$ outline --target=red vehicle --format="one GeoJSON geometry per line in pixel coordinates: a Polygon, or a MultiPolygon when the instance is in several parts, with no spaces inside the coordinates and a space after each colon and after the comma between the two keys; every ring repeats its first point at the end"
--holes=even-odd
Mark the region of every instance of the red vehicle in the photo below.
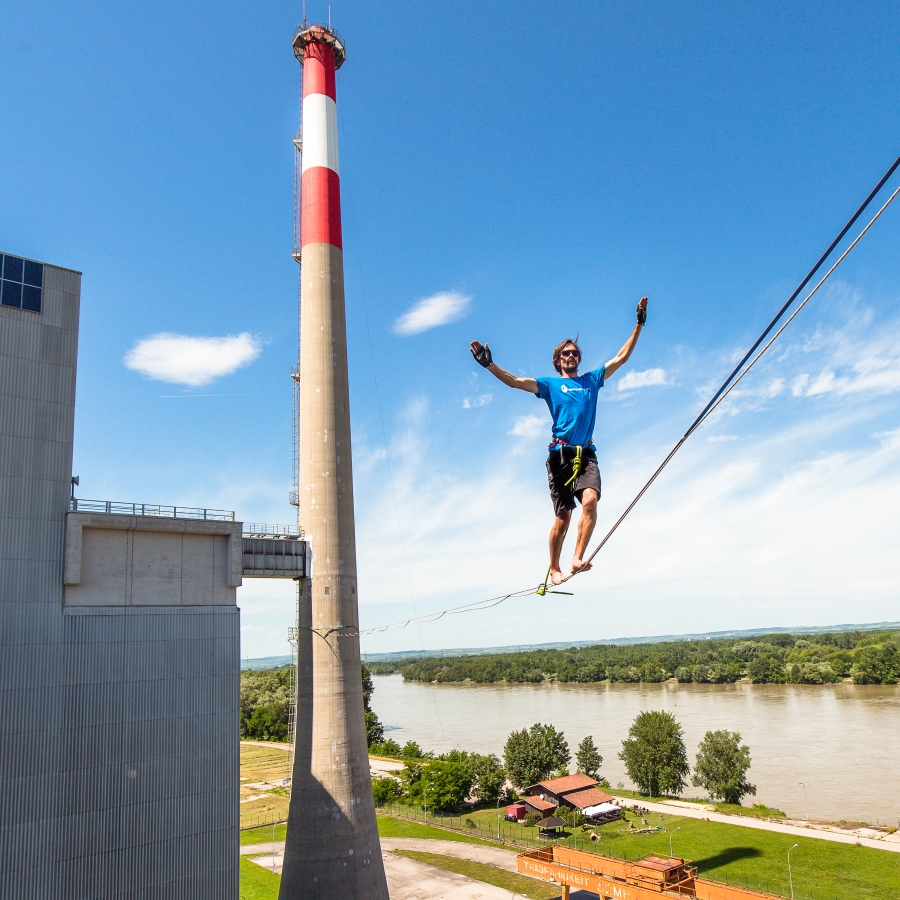
{"type": "Polygon", "coordinates": [[[511,804],[506,806],[505,819],[511,822],[520,822],[525,819],[526,811],[526,805],[522,802],[511,804]]]}

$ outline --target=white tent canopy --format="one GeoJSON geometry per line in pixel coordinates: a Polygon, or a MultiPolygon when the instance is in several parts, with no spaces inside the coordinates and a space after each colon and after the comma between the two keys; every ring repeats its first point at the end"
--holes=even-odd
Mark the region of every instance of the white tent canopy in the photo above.
{"type": "Polygon", "coordinates": [[[587,807],[582,810],[582,814],[587,817],[602,815],[619,810],[619,807],[615,803],[605,802],[593,806],[587,807]]]}

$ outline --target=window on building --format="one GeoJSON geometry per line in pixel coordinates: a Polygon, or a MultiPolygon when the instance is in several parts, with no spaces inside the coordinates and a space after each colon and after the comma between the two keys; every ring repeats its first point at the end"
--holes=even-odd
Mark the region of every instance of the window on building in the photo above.
{"type": "Polygon", "coordinates": [[[0,287],[0,303],[5,306],[19,308],[38,313],[42,311],[43,264],[8,255],[1,255],[0,260],[2,271],[2,287],[0,287]]]}

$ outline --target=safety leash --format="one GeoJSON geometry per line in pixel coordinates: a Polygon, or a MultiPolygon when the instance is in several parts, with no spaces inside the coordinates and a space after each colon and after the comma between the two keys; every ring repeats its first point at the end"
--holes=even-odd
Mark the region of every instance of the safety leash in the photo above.
{"type": "Polygon", "coordinates": [[[575,456],[572,463],[573,474],[563,485],[567,487],[572,484],[575,483],[582,470],[582,446],[575,446],[575,456]]]}

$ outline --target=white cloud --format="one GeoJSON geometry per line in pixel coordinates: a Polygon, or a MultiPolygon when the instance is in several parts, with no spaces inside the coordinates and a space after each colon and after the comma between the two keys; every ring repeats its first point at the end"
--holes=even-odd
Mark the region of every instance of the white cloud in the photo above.
{"type": "Polygon", "coordinates": [[[618,383],[617,389],[620,391],[626,391],[654,385],[662,385],[667,383],[666,372],[663,368],[653,368],[648,370],[638,371],[631,371],[625,374],[618,383]]]}
{"type": "MultiPolygon", "coordinates": [[[[690,442],[597,558],[593,572],[570,583],[576,596],[553,600],[565,605],[565,620],[544,633],[533,623],[547,608],[534,597],[518,598],[485,612],[443,618],[450,633],[422,624],[421,641],[426,646],[472,646],[767,626],[883,620],[888,618],[900,584],[891,549],[900,537],[900,441],[891,433],[854,451],[820,454],[836,424],[831,413],[817,420],[794,423],[736,443],[690,442]]],[[[412,616],[411,591],[419,614],[535,585],[546,572],[546,541],[552,513],[541,459],[535,454],[517,457],[506,454],[469,473],[448,467],[404,467],[394,474],[405,545],[401,554],[384,485],[361,485],[358,523],[363,624],[386,624],[412,616]]],[[[641,436],[602,454],[603,496],[593,546],[615,520],[668,449],[641,436]]],[[[368,651],[419,648],[419,632],[409,629],[364,637],[368,651]]],[[[574,530],[565,543],[566,562],[572,551],[574,530]]],[[[858,423],[845,419],[843,427],[857,430],[858,423]]]]}
{"type": "Polygon", "coordinates": [[[795,397],[802,396],[806,391],[809,381],[809,374],[801,374],[794,379],[792,383],[792,395],[795,397]]]}
{"type": "Polygon", "coordinates": [[[783,391],[785,386],[785,382],[783,378],[774,378],[769,384],[765,391],[767,397],[772,399],[780,395],[783,391]]]}
{"type": "Polygon", "coordinates": [[[812,380],[805,374],[795,379],[793,386],[794,396],[806,396],[810,397],[832,393],[838,396],[863,393],[886,394],[900,391],[900,359],[885,359],[877,357],[869,357],[856,363],[848,374],[839,376],[832,370],[824,370],[812,380]]]}
{"type": "Polygon", "coordinates": [[[517,418],[508,434],[514,436],[528,438],[536,438],[542,435],[549,435],[551,421],[548,416],[541,416],[530,414],[517,418]]]}
{"type": "Polygon", "coordinates": [[[457,320],[467,313],[472,297],[454,291],[436,293],[420,300],[409,310],[397,319],[394,326],[395,333],[402,335],[414,335],[457,320]]]}
{"type": "Polygon", "coordinates": [[[237,335],[222,337],[193,337],[169,333],[160,333],[140,340],[126,354],[123,361],[127,367],[152,379],[195,387],[206,385],[213,381],[253,362],[261,351],[261,342],[249,333],[245,332],[237,335]]]}
{"type": "Polygon", "coordinates": [[[492,401],[493,395],[489,393],[485,393],[475,397],[465,397],[462,404],[462,409],[469,409],[481,407],[486,405],[492,401]]]}

